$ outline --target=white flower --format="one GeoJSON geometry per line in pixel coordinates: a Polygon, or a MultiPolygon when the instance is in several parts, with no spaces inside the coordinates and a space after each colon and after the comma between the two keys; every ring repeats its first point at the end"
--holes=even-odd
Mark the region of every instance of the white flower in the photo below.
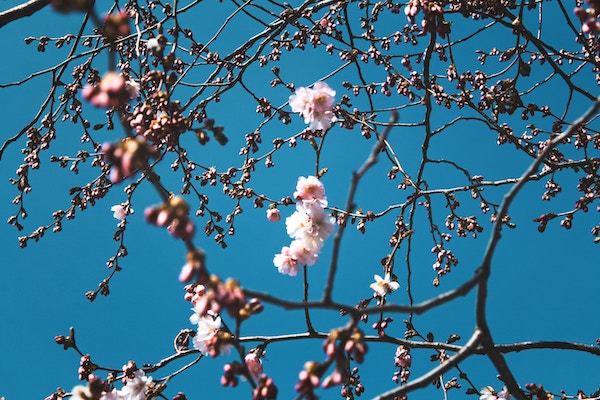
{"type": "Polygon", "coordinates": [[[123,388],[120,393],[123,399],[128,400],[145,400],[146,396],[147,386],[152,381],[152,377],[146,377],[143,370],[135,370],[133,379],[128,378],[126,384],[123,388]]]}
{"type": "Polygon", "coordinates": [[[72,400],[87,400],[92,398],[92,395],[89,386],[78,385],[72,388],[72,396],[69,398],[72,400]]]}
{"type": "Polygon", "coordinates": [[[335,101],[335,94],[337,93],[324,82],[316,82],[313,89],[302,87],[298,88],[293,95],[289,96],[289,104],[293,112],[297,112],[304,118],[304,122],[310,125],[310,130],[325,130],[330,128],[332,123],[338,120],[332,112],[335,101]]]}
{"type": "Polygon", "coordinates": [[[318,253],[322,247],[326,239],[333,233],[335,225],[334,224],[335,220],[324,211],[322,207],[318,206],[319,202],[311,203],[311,207],[305,207],[302,202],[297,205],[297,211],[286,219],[286,226],[288,235],[292,238],[301,241],[305,250],[318,253]]]}
{"type": "Polygon", "coordinates": [[[310,266],[316,263],[325,241],[333,232],[335,228],[335,219],[323,209],[327,206],[324,186],[316,177],[310,176],[308,178],[300,177],[294,195],[297,201],[295,212],[286,219],[286,229],[288,234],[293,240],[289,247],[283,247],[280,254],[276,254],[273,261],[280,273],[296,276],[300,265],[310,266]]]}
{"type": "Polygon", "coordinates": [[[319,179],[314,176],[310,176],[306,177],[302,176],[298,178],[296,189],[293,195],[295,199],[299,200],[326,199],[325,193],[325,189],[323,183],[319,179]]]}
{"type": "Polygon", "coordinates": [[[257,351],[251,351],[245,356],[244,360],[247,368],[251,375],[256,379],[263,373],[263,368],[262,361],[257,351]]]}
{"type": "Polygon", "coordinates": [[[125,400],[127,399],[127,395],[120,393],[118,390],[114,389],[110,392],[106,392],[101,395],[100,400],[125,400]]]}
{"type": "Polygon", "coordinates": [[[140,83],[132,79],[126,81],[125,84],[130,94],[132,99],[136,97],[136,99],[140,97],[140,87],[141,89],[140,83]]]}
{"type": "Polygon", "coordinates": [[[370,286],[378,295],[382,297],[386,295],[399,288],[399,283],[395,281],[391,281],[390,274],[386,273],[384,278],[378,275],[374,275],[375,282],[370,285],[370,286]]]}
{"type": "Polygon", "coordinates": [[[308,266],[314,265],[318,260],[318,256],[320,252],[320,248],[311,250],[306,248],[306,240],[297,239],[292,241],[289,247],[289,252],[294,259],[300,264],[308,266]]]}
{"type": "Polygon", "coordinates": [[[298,261],[291,252],[290,247],[284,246],[281,251],[281,253],[275,255],[273,261],[275,266],[281,274],[286,274],[292,276],[296,276],[299,269],[298,261]]]}
{"type": "Polygon", "coordinates": [[[195,312],[190,318],[190,322],[198,325],[197,334],[193,338],[193,347],[206,355],[209,353],[209,347],[210,343],[221,327],[221,317],[217,315],[212,311],[208,309],[206,316],[201,317],[195,312]]]}
{"type": "Polygon", "coordinates": [[[123,220],[129,215],[134,213],[134,210],[130,207],[126,205],[123,203],[120,204],[112,206],[110,210],[113,211],[113,217],[117,219],[122,221],[123,220]]]}
{"type": "MultiPolygon", "coordinates": [[[[72,395],[68,398],[71,400],[89,400],[97,398],[91,393],[90,386],[76,385],[72,390],[72,395]]],[[[98,400],[127,400],[131,399],[136,400],[144,400],[146,396],[142,397],[128,397],[128,394],[122,393],[116,389],[111,390],[113,391],[107,392],[103,392],[98,400]]]]}
{"type": "Polygon", "coordinates": [[[150,38],[149,40],[148,38],[146,45],[149,50],[157,53],[163,50],[163,45],[159,42],[158,38],[150,38]]]}
{"type": "Polygon", "coordinates": [[[504,388],[501,392],[497,393],[491,386],[487,386],[487,387],[481,389],[480,391],[481,395],[480,396],[480,400],[509,400],[510,396],[506,388],[504,388]]]}

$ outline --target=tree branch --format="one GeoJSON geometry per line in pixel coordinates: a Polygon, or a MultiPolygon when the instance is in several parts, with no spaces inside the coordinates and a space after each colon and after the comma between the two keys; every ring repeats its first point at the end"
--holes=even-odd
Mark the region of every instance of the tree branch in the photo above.
{"type": "MultiPolygon", "coordinates": [[[[384,131],[373,148],[368,158],[358,171],[353,173],[345,210],[349,212],[355,208],[354,202],[354,198],[358,184],[363,176],[377,161],[378,155],[385,146],[387,136],[398,119],[398,114],[396,110],[392,110],[390,118],[384,131]]],[[[342,236],[345,229],[345,225],[340,225],[334,239],[332,258],[327,283],[324,290],[323,303],[330,303],[331,301],[334,282],[340,250],[342,236]]]]}
{"type": "Polygon", "coordinates": [[[30,0],[29,2],[19,5],[7,10],[0,13],[0,27],[4,26],[11,22],[24,17],[30,16],[44,7],[52,1],[50,0],[30,0]]]}
{"type": "Polygon", "coordinates": [[[407,384],[384,393],[373,398],[373,400],[390,400],[396,398],[401,398],[402,395],[431,384],[432,380],[448,371],[470,355],[474,353],[483,333],[478,329],[476,329],[471,338],[463,348],[448,360],[425,374],[407,384]]]}

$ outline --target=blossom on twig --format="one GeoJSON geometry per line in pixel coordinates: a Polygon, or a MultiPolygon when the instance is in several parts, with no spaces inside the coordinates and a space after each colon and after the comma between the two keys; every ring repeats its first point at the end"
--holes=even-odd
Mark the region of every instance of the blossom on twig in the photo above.
{"type": "Polygon", "coordinates": [[[289,97],[289,103],[293,112],[297,112],[304,118],[304,122],[310,125],[310,130],[325,130],[330,128],[332,124],[338,120],[332,111],[335,103],[335,96],[336,92],[324,82],[316,82],[313,89],[302,87],[296,89],[295,93],[289,97]]]}
{"type": "Polygon", "coordinates": [[[499,392],[496,392],[492,387],[488,386],[483,388],[480,391],[480,400],[506,400],[510,399],[510,396],[506,388],[499,392]]]}
{"type": "Polygon", "coordinates": [[[390,273],[386,273],[384,278],[378,275],[374,275],[375,282],[370,285],[370,288],[374,290],[378,296],[382,297],[386,295],[399,288],[399,283],[391,280],[390,273]]]}
{"type": "Polygon", "coordinates": [[[126,80],[121,74],[114,72],[109,72],[103,76],[99,84],[94,86],[90,85],[86,85],[82,91],[83,97],[96,107],[102,107],[106,108],[123,106],[132,99],[139,96],[139,90],[134,83],[126,80]]]}
{"type": "Polygon", "coordinates": [[[221,317],[210,310],[204,316],[200,316],[196,311],[190,318],[190,322],[198,325],[197,333],[193,338],[193,347],[206,355],[210,355],[212,357],[216,357],[223,351],[227,353],[229,352],[231,338],[231,334],[221,329],[221,317]]]}
{"type": "Polygon", "coordinates": [[[152,381],[152,377],[147,377],[143,370],[137,369],[133,374],[133,378],[127,378],[127,381],[125,385],[122,389],[120,393],[123,399],[132,400],[145,400],[148,386],[152,381]]]}
{"type": "Polygon", "coordinates": [[[121,221],[125,220],[128,214],[129,215],[134,213],[134,209],[122,203],[117,205],[112,206],[110,210],[113,211],[113,217],[121,221]]]}
{"type": "Polygon", "coordinates": [[[299,177],[294,197],[298,200],[296,207],[296,211],[286,219],[286,229],[288,234],[293,240],[289,246],[284,246],[279,254],[275,255],[273,262],[278,269],[280,273],[296,276],[300,265],[312,266],[316,263],[325,241],[333,232],[335,228],[335,219],[325,212],[324,208],[327,204],[324,186],[315,176],[299,177]]]}

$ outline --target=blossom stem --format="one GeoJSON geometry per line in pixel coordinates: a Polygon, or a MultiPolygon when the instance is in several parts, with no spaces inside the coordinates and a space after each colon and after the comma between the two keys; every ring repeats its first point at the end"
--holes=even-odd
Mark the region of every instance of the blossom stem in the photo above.
{"type": "Polygon", "coordinates": [[[313,327],[310,319],[308,303],[308,290],[309,286],[307,276],[307,266],[303,264],[303,272],[304,288],[303,303],[305,303],[304,311],[306,320],[307,328],[309,334],[315,334],[316,332],[313,327]]]}

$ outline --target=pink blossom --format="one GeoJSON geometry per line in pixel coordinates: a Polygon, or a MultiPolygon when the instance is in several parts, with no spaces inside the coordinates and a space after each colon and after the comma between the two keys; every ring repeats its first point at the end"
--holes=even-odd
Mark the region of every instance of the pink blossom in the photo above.
{"type": "Polygon", "coordinates": [[[193,279],[195,276],[200,279],[204,278],[207,274],[205,266],[205,253],[200,249],[194,249],[189,251],[186,256],[187,262],[182,268],[179,277],[180,282],[187,282],[193,279]]]}
{"type": "Polygon", "coordinates": [[[410,354],[410,349],[407,348],[402,345],[397,348],[395,355],[395,366],[405,368],[410,368],[412,364],[412,358],[410,354]]]}
{"type": "Polygon", "coordinates": [[[333,218],[328,215],[322,208],[316,207],[309,209],[300,208],[286,219],[286,226],[288,235],[292,238],[303,241],[302,246],[307,250],[318,253],[323,246],[324,242],[333,232],[335,227],[333,218]]]}
{"type": "Polygon", "coordinates": [[[281,249],[281,253],[274,256],[273,263],[277,267],[279,272],[285,274],[292,276],[296,276],[299,269],[299,266],[297,260],[293,258],[292,254],[290,252],[290,247],[285,246],[281,249]]]}
{"type": "Polygon", "coordinates": [[[135,211],[126,204],[119,204],[111,207],[111,211],[113,211],[113,217],[117,219],[122,221],[122,220],[126,219],[127,215],[133,214],[134,212],[135,211]]]}
{"type": "Polygon", "coordinates": [[[206,355],[217,356],[221,350],[228,353],[230,348],[230,344],[220,343],[218,335],[221,327],[221,317],[210,310],[204,316],[200,316],[196,313],[192,314],[189,321],[198,325],[197,334],[192,338],[194,348],[206,355]]]}
{"type": "Polygon", "coordinates": [[[72,394],[70,398],[74,400],[83,400],[87,399],[92,398],[92,395],[89,386],[78,385],[73,388],[71,392],[72,394]]]}
{"type": "Polygon", "coordinates": [[[507,390],[505,389],[500,392],[496,392],[492,387],[488,386],[486,387],[481,389],[480,392],[480,400],[508,400],[510,397],[507,390]]]}
{"type": "Polygon", "coordinates": [[[112,391],[108,392],[104,392],[100,398],[100,400],[125,400],[129,398],[114,388],[112,391]]]}
{"type": "Polygon", "coordinates": [[[290,249],[289,251],[293,259],[295,259],[298,264],[309,266],[314,265],[318,260],[318,254],[320,251],[320,249],[314,250],[310,250],[306,248],[303,240],[293,240],[289,247],[290,249]]]}
{"type": "Polygon", "coordinates": [[[302,87],[296,89],[295,94],[291,95],[289,99],[289,103],[293,112],[297,112],[304,118],[304,122],[310,125],[310,130],[325,130],[330,128],[332,123],[338,120],[332,112],[335,101],[335,96],[336,92],[332,89],[324,82],[316,82],[313,89],[302,87]]]}
{"type": "Polygon", "coordinates": [[[325,189],[323,183],[319,179],[313,176],[304,177],[302,176],[298,178],[296,189],[294,193],[294,198],[297,200],[311,200],[315,199],[324,200],[326,199],[325,193],[325,189]]]}
{"type": "Polygon", "coordinates": [[[281,218],[281,216],[279,210],[276,208],[269,208],[266,213],[267,219],[271,222],[278,222],[281,218]]]}
{"type": "Polygon", "coordinates": [[[152,377],[146,377],[144,371],[137,369],[133,374],[133,378],[127,378],[127,382],[121,391],[121,395],[124,395],[124,398],[131,400],[145,400],[146,398],[147,385],[152,382],[152,377]]]}
{"type": "Polygon", "coordinates": [[[91,102],[94,106],[107,108],[112,107],[118,107],[124,105],[130,100],[139,95],[135,86],[125,80],[123,76],[115,72],[108,72],[101,80],[97,86],[87,85],[82,89],[82,94],[85,99],[91,102]]]}
{"type": "Polygon", "coordinates": [[[252,351],[247,354],[244,359],[247,368],[250,374],[256,379],[263,373],[263,368],[262,361],[258,353],[262,351],[254,349],[257,351],[252,351]]]}
{"type": "Polygon", "coordinates": [[[188,262],[182,267],[178,278],[180,282],[184,283],[185,282],[189,282],[193,277],[194,271],[194,267],[192,263],[188,262]]]}

